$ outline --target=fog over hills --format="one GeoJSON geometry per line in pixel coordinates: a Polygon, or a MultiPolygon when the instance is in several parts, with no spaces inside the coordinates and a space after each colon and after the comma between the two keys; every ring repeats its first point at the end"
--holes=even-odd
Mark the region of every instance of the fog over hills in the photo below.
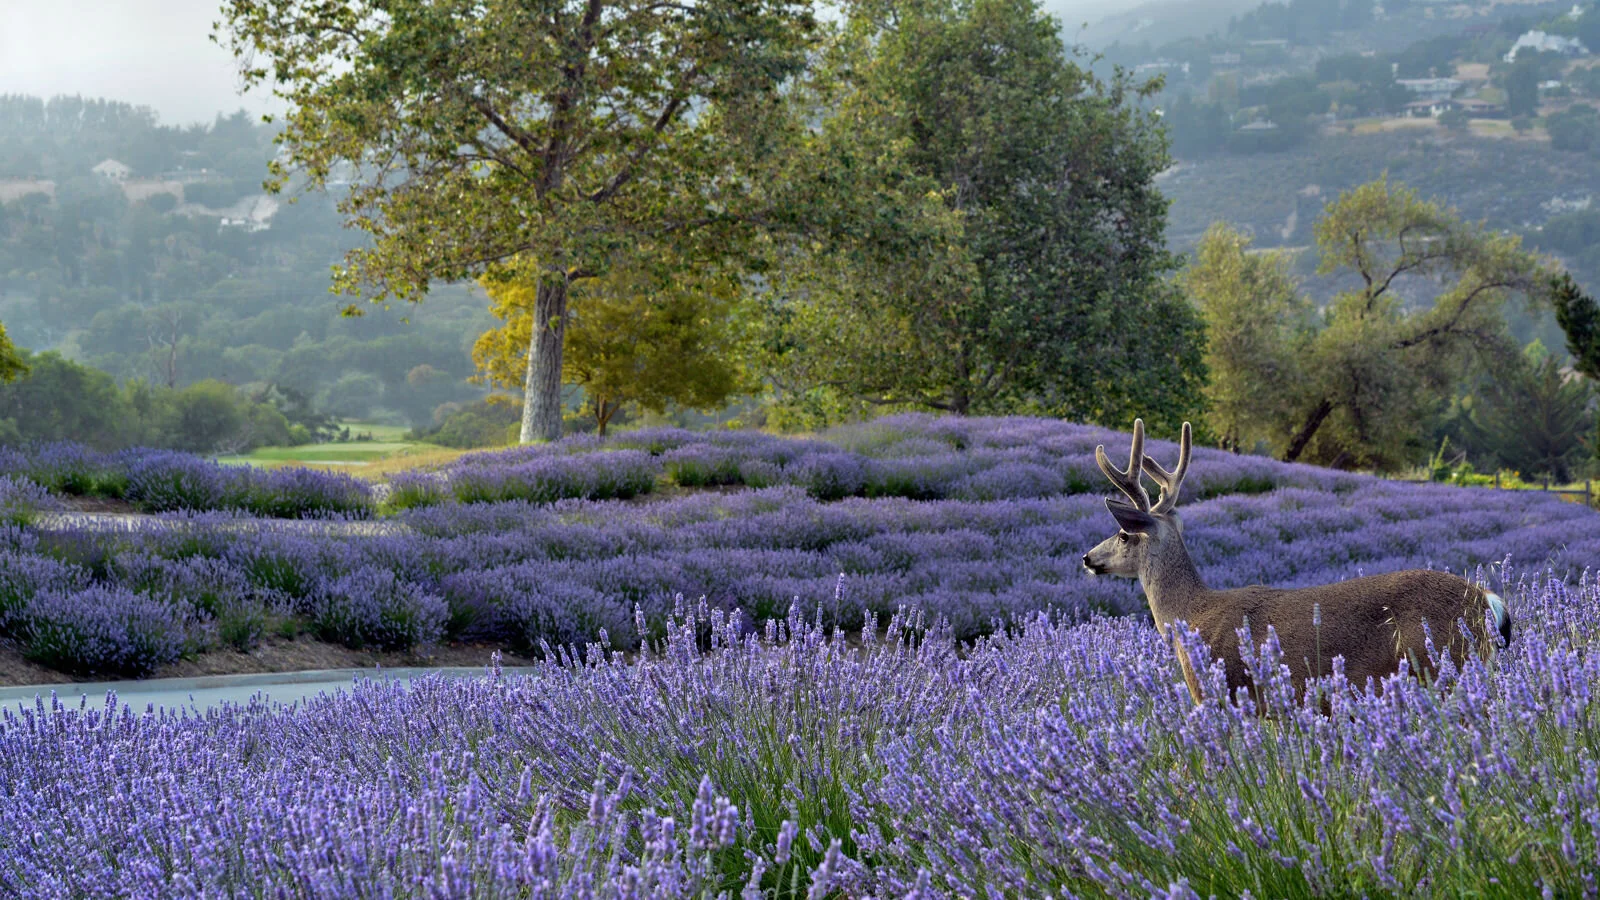
{"type": "MultiPolygon", "coordinates": [[[[217,114],[244,108],[256,114],[279,108],[274,98],[258,90],[240,97],[239,82],[230,53],[210,40],[211,24],[218,16],[218,0],[5,0],[0,18],[0,94],[28,94],[47,97],[59,94],[77,94],[151,106],[168,125],[212,121],[217,114]]],[[[1253,0],[1048,0],[1044,6],[1063,22],[1066,39],[1101,47],[1119,38],[1164,40],[1172,26],[1191,27],[1190,20],[1227,21],[1208,14],[1212,6],[1254,5],[1253,0]]]]}

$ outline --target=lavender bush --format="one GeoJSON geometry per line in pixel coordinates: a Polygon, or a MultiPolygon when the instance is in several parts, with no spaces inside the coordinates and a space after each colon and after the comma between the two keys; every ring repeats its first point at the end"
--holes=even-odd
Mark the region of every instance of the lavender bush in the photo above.
{"type": "Polygon", "coordinates": [[[313,628],[322,639],[355,648],[372,647],[384,650],[405,650],[434,643],[442,636],[448,609],[441,598],[421,591],[412,583],[397,578],[393,571],[370,566],[326,581],[311,598],[308,612],[313,628]]]}
{"type": "Polygon", "coordinates": [[[56,504],[44,488],[26,478],[0,475],[0,526],[22,527],[31,524],[39,512],[54,509],[56,504]]]}
{"type": "Polygon", "coordinates": [[[54,668],[73,673],[144,676],[159,666],[176,660],[189,643],[189,615],[182,605],[171,600],[118,588],[92,586],[82,589],[40,591],[31,598],[21,616],[28,658],[54,668]]]}

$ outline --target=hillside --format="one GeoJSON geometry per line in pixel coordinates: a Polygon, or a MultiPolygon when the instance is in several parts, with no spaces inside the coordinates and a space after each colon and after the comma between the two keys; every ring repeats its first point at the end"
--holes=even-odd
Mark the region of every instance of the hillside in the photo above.
{"type": "Polygon", "coordinates": [[[478,396],[482,391],[464,381],[472,373],[469,344],[491,321],[483,296],[465,287],[448,287],[415,308],[373,309],[362,318],[341,318],[338,311],[351,300],[328,294],[329,272],[357,237],[345,229],[329,195],[303,194],[291,185],[285,196],[269,197],[260,188],[274,151],[272,129],[239,113],[202,128],[162,127],[146,109],[101,101],[0,96],[0,318],[18,346],[54,351],[122,378],[181,386],[211,378],[242,385],[274,383],[300,391],[334,414],[426,425],[438,404],[478,396]]]}

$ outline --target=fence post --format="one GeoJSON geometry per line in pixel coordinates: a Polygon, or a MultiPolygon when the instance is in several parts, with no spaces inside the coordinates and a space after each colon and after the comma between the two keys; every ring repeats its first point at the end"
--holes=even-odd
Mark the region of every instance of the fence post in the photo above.
{"type": "Polygon", "coordinates": [[[1501,488],[1501,477],[1499,471],[1497,470],[1494,476],[1494,486],[1497,490],[1501,488]]]}

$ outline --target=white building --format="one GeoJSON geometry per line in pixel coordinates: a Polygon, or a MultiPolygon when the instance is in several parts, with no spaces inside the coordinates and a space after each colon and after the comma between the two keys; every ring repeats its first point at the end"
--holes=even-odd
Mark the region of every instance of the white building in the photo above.
{"type": "Polygon", "coordinates": [[[91,171],[95,174],[117,182],[125,181],[132,173],[131,167],[116,160],[108,158],[95,165],[91,171]]]}
{"type": "Polygon", "coordinates": [[[1528,49],[1537,52],[1552,52],[1567,56],[1586,56],[1589,52],[1579,39],[1549,34],[1540,30],[1534,30],[1521,35],[1510,50],[1504,55],[1504,62],[1513,63],[1521,50],[1528,49]]]}

